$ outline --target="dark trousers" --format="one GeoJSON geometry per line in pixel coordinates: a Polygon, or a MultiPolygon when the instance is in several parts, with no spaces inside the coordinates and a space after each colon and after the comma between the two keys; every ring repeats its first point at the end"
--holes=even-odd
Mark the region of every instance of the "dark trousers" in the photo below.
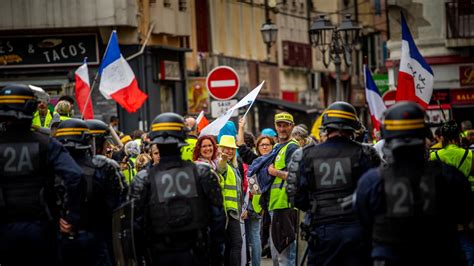
{"type": "Polygon", "coordinates": [[[54,224],[43,221],[34,221],[30,222],[21,222],[4,224],[0,224],[0,265],[4,266],[11,265],[58,265],[57,256],[56,233],[54,224]]]}
{"type": "Polygon", "coordinates": [[[97,265],[105,266],[112,265],[109,255],[109,251],[107,247],[106,242],[103,237],[90,232],[82,231],[76,234],[73,238],[63,235],[60,236],[59,247],[59,252],[62,265],[74,266],[77,265],[97,265]]]}
{"type": "Polygon", "coordinates": [[[370,242],[364,236],[363,229],[357,221],[353,223],[337,224],[332,224],[322,225],[316,228],[311,234],[313,240],[309,244],[308,265],[322,266],[325,265],[339,265],[344,266],[371,265],[370,252],[370,242]]]}
{"type": "Polygon", "coordinates": [[[240,225],[240,221],[233,218],[229,217],[228,226],[227,224],[226,233],[225,256],[225,265],[232,266],[240,266],[241,262],[241,251],[243,242],[242,241],[241,230],[240,225]]]}

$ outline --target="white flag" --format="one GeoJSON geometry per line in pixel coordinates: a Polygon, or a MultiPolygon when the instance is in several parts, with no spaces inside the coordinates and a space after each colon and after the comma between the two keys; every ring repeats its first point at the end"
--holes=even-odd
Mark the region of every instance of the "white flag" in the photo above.
{"type": "Polygon", "coordinates": [[[200,132],[200,136],[209,135],[217,136],[222,128],[227,122],[230,118],[233,112],[234,111],[228,110],[221,116],[208,125],[200,132]]]}
{"type": "Polygon", "coordinates": [[[258,86],[249,93],[236,104],[228,110],[234,110],[248,105],[252,105],[259,93],[265,81],[262,81],[258,86]]]}
{"type": "Polygon", "coordinates": [[[205,127],[200,133],[200,136],[209,135],[217,136],[224,125],[225,125],[232,115],[233,112],[239,108],[249,105],[251,107],[261,89],[265,81],[262,81],[258,86],[249,93],[236,104],[225,112],[224,114],[205,127]]]}

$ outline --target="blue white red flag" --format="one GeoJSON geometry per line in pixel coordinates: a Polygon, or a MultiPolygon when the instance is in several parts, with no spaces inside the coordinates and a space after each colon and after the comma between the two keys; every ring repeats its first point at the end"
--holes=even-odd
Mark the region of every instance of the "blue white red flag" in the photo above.
{"type": "Polygon", "coordinates": [[[381,120],[386,107],[383,101],[379,91],[373,79],[369,69],[367,66],[364,66],[365,91],[366,100],[369,107],[371,119],[374,127],[377,131],[380,131],[381,120]]]}
{"type": "Polygon", "coordinates": [[[418,50],[410,32],[403,14],[401,14],[402,40],[400,65],[398,77],[398,84],[396,96],[396,101],[401,101],[405,100],[410,101],[414,101],[426,108],[430,101],[433,91],[434,76],[431,67],[426,62],[418,50]]]}
{"type": "Polygon", "coordinates": [[[139,89],[137,81],[133,72],[127,61],[123,57],[119,48],[116,31],[113,31],[110,38],[105,54],[100,66],[99,71],[101,76],[99,88],[103,96],[107,99],[113,99],[130,113],[138,110],[142,105],[148,96],[139,89]]]}

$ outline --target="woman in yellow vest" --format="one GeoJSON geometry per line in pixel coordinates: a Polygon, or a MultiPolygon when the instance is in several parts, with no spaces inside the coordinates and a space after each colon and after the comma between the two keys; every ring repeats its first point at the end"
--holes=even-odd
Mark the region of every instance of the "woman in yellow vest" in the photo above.
{"type": "Polygon", "coordinates": [[[218,173],[220,174],[221,178],[220,182],[223,194],[225,211],[227,216],[225,254],[225,265],[231,265],[240,266],[241,262],[242,237],[240,221],[242,208],[242,179],[238,169],[236,153],[237,148],[234,137],[229,135],[222,135],[218,145],[220,149],[217,167],[218,173]]]}

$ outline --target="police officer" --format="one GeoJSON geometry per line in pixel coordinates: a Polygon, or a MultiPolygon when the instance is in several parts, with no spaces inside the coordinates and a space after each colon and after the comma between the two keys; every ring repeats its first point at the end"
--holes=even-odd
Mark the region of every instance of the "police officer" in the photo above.
{"type": "Polygon", "coordinates": [[[93,155],[106,155],[107,152],[111,145],[110,141],[112,140],[112,135],[111,137],[110,129],[107,124],[100,120],[94,119],[90,119],[85,121],[90,131],[90,134],[92,138],[92,147],[93,155]]]}
{"type": "Polygon", "coordinates": [[[93,160],[95,167],[99,169],[106,177],[103,189],[105,190],[104,195],[106,195],[107,210],[106,215],[108,216],[107,221],[109,221],[108,229],[104,231],[110,256],[112,263],[114,260],[114,256],[112,248],[112,241],[110,233],[111,231],[111,218],[112,214],[111,211],[121,205],[126,199],[129,188],[121,171],[119,165],[116,161],[108,159],[107,155],[108,151],[112,152],[112,143],[111,145],[112,138],[110,128],[103,121],[95,119],[90,119],[85,121],[89,130],[91,137],[91,141],[93,160]]]}
{"type": "Polygon", "coordinates": [[[217,174],[206,164],[197,164],[181,159],[180,148],[185,145],[184,121],[182,117],[174,113],[164,113],[157,116],[152,123],[150,135],[153,144],[157,144],[161,154],[160,163],[147,170],[143,170],[137,174],[131,186],[131,199],[135,201],[138,215],[137,219],[138,225],[143,226],[146,233],[146,248],[149,252],[152,265],[199,265],[218,264],[222,263],[225,218],[222,195],[217,174]],[[146,223],[140,222],[141,217],[145,219],[146,223]]]}
{"type": "Polygon", "coordinates": [[[357,189],[355,206],[364,227],[372,233],[373,245],[371,256],[374,260],[374,265],[466,265],[458,242],[456,228],[457,223],[467,221],[472,214],[472,197],[468,181],[462,174],[453,167],[444,164],[439,161],[425,161],[425,138],[427,134],[427,130],[424,120],[426,114],[420,106],[412,102],[401,102],[392,106],[386,111],[382,127],[382,136],[386,140],[384,148],[390,159],[387,166],[369,170],[359,181],[357,189]]]}
{"type": "Polygon", "coordinates": [[[36,109],[36,100],[30,88],[22,85],[9,85],[0,90],[0,182],[0,265],[57,265],[56,245],[57,217],[52,211],[55,200],[54,184],[56,175],[62,179],[69,199],[65,204],[68,211],[60,220],[60,230],[64,233],[70,233],[77,225],[79,218],[79,185],[83,174],[81,169],[74,161],[62,145],[47,135],[31,130],[33,114],[36,109]]]}
{"type": "Polygon", "coordinates": [[[54,135],[57,140],[62,143],[83,170],[84,174],[83,182],[81,187],[82,191],[81,204],[81,218],[79,224],[73,237],[69,235],[63,235],[60,246],[62,263],[65,265],[110,265],[111,261],[109,257],[109,253],[106,242],[106,233],[111,231],[111,225],[110,223],[112,210],[119,206],[108,206],[107,201],[108,197],[107,192],[112,191],[106,187],[111,186],[113,182],[107,181],[110,177],[104,167],[100,167],[96,164],[97,160],[92,160],[90,149],[90,132],[85,121],[75,118],[71,118],[60,123],[54,135]]]}
{"type": "Polygon", "coordinates": [[[335,102],[329,106],[323,114],[322,127],[327,133],[327,141],[318,145],[310,145],[296,151],[292,158],[288,183],[288,190],[292,196],[294,192],[294,186],[296,184],[295,207],[310,213],[310,225],[311,237],[309,243],[308,265],[367,265],[369,258],[369,251],[370,243],[364,237],[362,228],[351,206],[351,198],[359,178],[366,171],[380,164],[380,159],[373,148],[353,141],[354,131],[360,129],[360,124],[353,106],[345,102],[335,102]],[[295,184],[294,176],[298,176],[295,184]]]}

